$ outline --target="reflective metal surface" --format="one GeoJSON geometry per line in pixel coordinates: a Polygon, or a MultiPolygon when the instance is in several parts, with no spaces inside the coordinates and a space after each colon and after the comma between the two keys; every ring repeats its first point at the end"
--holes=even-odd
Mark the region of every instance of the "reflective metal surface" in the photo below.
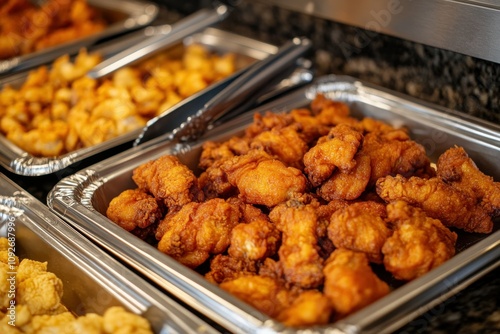
{"type": "Polygon", "coordinates": [[[359,40],[363,43],[368,43],[376,37],[376,33],[381,33],[487,60],[500,63],[500,55],[500,2],[490,0],[435,0],[429,1],[395,0],[360,0],[356,1],[342,0],[258,0],[269,4],[274,5],[365,29],[369,32],[360,32],[359,40]]]}

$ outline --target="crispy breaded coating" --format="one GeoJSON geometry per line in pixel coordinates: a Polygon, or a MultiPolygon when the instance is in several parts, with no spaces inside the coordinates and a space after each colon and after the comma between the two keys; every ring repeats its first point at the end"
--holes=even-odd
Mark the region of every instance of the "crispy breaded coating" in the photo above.
{"type": "Polygon", "coordinates": [[[166,155],[157,159],[141,165],[134,169],[132,178],[138,187],[150,193],[157,199],[163,201],[169,210],[173,210],[186,204],[193,201],[201,201],[203,192],[198,188],[198,180],[192,171],[186,166],[180,162],[176,156],[166,155]]]}
{"type": "Polygon", "coordinates": [[[307,187],[307,180],[300,170],[292,167],[288,167],[280,161],[269,157],[265,152],[252,150],[248,154],[235,157],[226,161],[222,164],[221,168],[227,175],[228,180],[232,185],[236,186],[239,192],[239,198],[250,204],[264,205],[268,207],[272,207],[293,197],[304,192],[307,187]]]}
{"type": "Polygon", "coordinates": [[[411,177],[408,179],[400,175],[394,176],[387,176],[378,180],[376,186],[378,195],[388,203],[397,200],[403,200],[414,206],[421,208],[429,217],[438,219],[446,226],[459,228],[468,232],[485,233],[491,232],[493,227],[493,222],[487,211],[476,203],[476,199],[461,191],[445,183],[440,179],[436,177],[427,179],[416,177],[411,177]]]}
{"type": "Polygon", "coordinates": [[[268,131],[272,129],[278,129],[283,128],[292,124],[293,120],[292,116],[288,113],[275,113],[268,111],[263,114],[255,113],[253,117],[253,121],[245,130],[245,137],[249,138],[253,138],[263,132],[268,131]]]}
{"type": "Polygon", "coordinates": [[[437,162],[437,174],[443,181],[460,190],[473,196],[490,214],[492,218],[500,216],[500,182],[495,182],[491,176],[486,175],[480,171],[472,159],[468,155],[463,147],[453,147],[441,154],[437,162]]]}
{"type": "Polygon", "coordinates": [[[369,186],[373,186],[379,178],[389,175],[395,175],[400,174],[406,177],[417,175],[433,175],[433,171],[430,165],[430,161],[423,146],[410,139],[406,131],[399,129],[386,132],[370,132],[365,134],[363,143],[362,152],[370,157],[371,161],[371,174],[369,186]]]}
{"type": "Polygon", "coordinates": [[[260,260],[275,254],[278,248],[281,238],[280,233],[272,223],[267,219],[258,219],[248,223],[243,223],[236,226],[232,229],[230,246],[228,249],[228,254],[232,257],[251,260],[260,260]]]}
{"type": "Polygon", "coordinates": [[[280,264],[283,269],[284,276],[287,282],[297,285],[304,288],[317,288],[323,281],[323,259],[319,256],[318,238],[316,233],[318,221],[315,209],[318,205],[304,204],[296,200],[291,200],[277,206],[270,212],[269,216],[271,220],[282,233],[282,243],[278,251],[280,264]]]}
{"type": "Polygon", "coordinates": [[[411,206],[407,203],[403,201],[395,201],[387,205],[388,220],[395,224],[395,229],[393,235],[389,237],[383,246],[382,251],[384,255],[384,265],[387,271],[391,272],[395,278],[402,280],[411,280],[421,276],[451,258],[455,253],[455,245],[457,238],[456,233],[452,232],[437,219],[430,218],[421,210],[411,206]]]}
{"type": "Polygon", "coordinates": [[[307,144],[301,137],[293,126],[286,127],[262,132],[252,139],[250,146],[253,149],[257,149],[265,151],[288,166],[294,167],[303,170],[303,165],[302,160],[304,155],[308,150],[309,148],[307,144]]]}
{"type": "Polygon", "coordinates": [[[116,224],[128,231],[132,231],[137,228],[142,229],[158,222],[163,217],[164,213],[161,206],[153,196],[147,193],[142,189],[127,189],[112,199],[106,211],[106,216],[116,224]]]}
{"type": "Polygon", "coordinates": [[[326,97],[325,95],[321,94],[317,94],[315,98],[311,102],[311,109],[314,114],[321,124],[330,126],[334,126],[342,123],[345,124],[354,125],[358,123],[358,120],[350,116],[350,109],[348,105],[340,101],[335,101],[326,97]]]}
{"type": "Polygon", "coordinates": [[[238,298],[246,302],[265,314],[271,317],[277,317],[290,303],[291,298],[290,293],[279,281],[270,277],[266,277],[257,275],[244,275],[233,280],[225,281],[219,285],[222,289],[232,294],[238,298]]]}
{"type": "Polygon", "coordinates": [[[327,201],[338,200],[353,200],[358,198],[365,190],[369,182],[371,175],[371,160],[369,156],[359,151],[354,157],[356,164],[354,168],[348,171],[336,170],[331,177],[318,187],[317,193],[319,196],[327,201]]]}
{"type": "Polygon", "coordinates": [[[210,271],[204,275],[206,279],[213,283],[219,284],[226,281],[233,280],[241,276],[248,275],[253,275],[257,273],[257,263],[254,261],[241,258],[237,258],[221,254],[219,254],[214,256],[210,263],[210,271]]]}
{"type": "Polygon", "coordinates": [[[321,123],[319,119],[312,114],[311,110],[304,108],[290,110],[289,114],[293,118],[294,126],[297,130],[303,140],[309,145],[310,145],[319,138],[328,134],[330,127],[321,123]]]}
{"type": "Polygon", "coordinates": [[[103,315],[103,332],[113,334],[148,334],[153,332],[149,323],[145,318],[127,311],[122,307],[117,306],[108,308],[103,315]]]}
{"type": "Polygon", "coordinates": [[[277,320],[288,326],[297,328],[318,325],[326,325],[330,320],[331,315],[333,311],[329,298],[325,296],[318,290],[306,290],[298,295],[298,297],[293,300],[290,306],[286,307],[277,317],[277,320]]]}
{"type": "Polygon", "coordinates": [[[229,140],[219,143],[211,141],[207,141],[203,143],[202,147],[202,151],[198,165],[202,169],[206,169],[208,168],[218,161],[224,160],[232,157],[236,155],[242,155],[247,153],[250,149],[248,140],[245,138],[235,137],[231,137],[229,140]]]}
{"type": "Polygon", "coordinates": [[[27,305],[31,314],[36,315],[51,313],[59,308],[63,291],[63,286],[62,282],[55,274],[46,271],[46,263],[42,263],[26,259],[23,259],[20,263],[18,269],[18,274],[19,280],[16,295],[16,300],[19,304],[23,304],[27,305]]]}
{"type": "Polygon", "coordinates": [[[392,234],[391,230],[387,227],[384,219],[386,215],[385,210],[385,205],[374,202],[361,202],[354,203],[343,209],[338,210],[332,214],[328,228],[328,237],[337,248],[343,248],[365,253],[370,261],[377,263],[382,263],[382,255],[381,250],[388,237],[392,234]]]}
{"type": "Polygon", "coordinates": [[[354,157],[363,140],[363,134],[347,124],[339,124],[330,130],[328,135],[320,138],[317,144],[310,149],[303,157],[305,168],[304,170],[313,186],[318,186],[329,178],[337,167],[346,172],[352,170],[356,165],[354,157]]]}
{"type": "Polygon", "coordinates": [[[207,260],[211,254],[217,254],[225,252],[230,243],[231,230],[240,222],[241,215],[238,208],[222,199],[217,198],[201,203],[192,202],[185,205],[176,213],[172,215],[167,215],[161,224],[165,224],[165,231],[158,244],[158,249],[162,252],[170,256],[189,267],[196,268],[207,260]]]}
{"type": "Polygon", "coordinates": [[[389,286],[375,275],[370,266],[366,254],[345,249],[340,248],[335,250],[327,260],[324,269],[325,280],[323,293],[328,297],[336,313],[336,318],[342,318],[354,312],[386,295],[390,292],[389,286]]]}

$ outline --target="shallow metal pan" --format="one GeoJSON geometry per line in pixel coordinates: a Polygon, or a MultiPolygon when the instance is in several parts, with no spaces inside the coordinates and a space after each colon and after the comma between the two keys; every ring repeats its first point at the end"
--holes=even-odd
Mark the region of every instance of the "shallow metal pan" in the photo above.
{"type": "MultiPolygon", "coordinates": [[[[77,150],[57,157],[36,157],[21,149],[9,141],[2,135],[0,135],[0,164],[10,171],[22,176],[37,176],[51,174],[99,153],[130,142],[131,146],[133,141],[140,135],[142,129],[136,130],[94,146],[77,150]]],[[[213,28],[209,28],[201,32],[190,36],[184,39],[181,44],[188,45],[195,43],[200,44],[211,50],[222,53],[233,52],[238,56],[236,60],[239,71],[228,78],[217,83],[197,93],[188,99],[207,93],[213,88],[223,84],[227,80],[240,74],[254,62],[277,52],[279,47],[248,38],[213,28]]],[[[14,86],[22,84],[28,73],[20,73],[0,80],[0,86],[8,84],[14,86]]],[[[100,49],[107,54],[111,54],[116,51],[114,43],[100,49]]]]}
{"type": "Polygon", "coordinates": [[[91,312],[102,314],[110,306],[121,306],[148,319],[155,333],[183,333],[190,332],[217,333],[212,327],[171,299],[97,247],[55,215],[43,204],[17,186],[0,173],[0,236],[9,238],[14,237],[15,253],[20,259],[26,258],[48,263],[48,271],[55,273],[64,283],[63,303],[71,311],[78,315],[83,315],[91,312]]]}
{"type": "Polygon", "coordinates": [[[133,0],[87,0],[88,4],[99,11],[108,24],[108,25],[103,31],[68,42],[28,54],[11,58],[10,59],[0,60],[0,75],[18,72],[24,70],[48,63],[60,56],[64,54],[74,54],[78,52],[80,48],[91,46],[97,42],[144,27],[152,23],[157,17],[159,13],[159,6],[153,2],[133,0]]]}
{"type": "Polygon", "coordinates": [[[281,111],[307,106],[319,91],[330,98],[343,101],[349,104],[355,116],[369,116],[396,125],[406,124],[410,129],[410,135],[426,147],[428,155],[434,160],[443,152],[454,145],[462,145],[484,172],[500,181],[500,170],[498,163],[500,127],[481,121],[465,120],[456,116],[454,112],[391,92],[350,77],[338,76],[329,76],[318,79],[313,83],[211,130],[204,137],[193,143],[169,144],[161,136],[109,159],[105,160],[60,181],[48,195],[48,204],[51,209],[83,233],[100,244],[116,256],[146,275],[161,287],[171,292],[208,317],[234,332],[256,333],[263,331],[292,333],[296,332],[319,333],[380,333],[393,331],[424,312],[430,307],[454,294],[487,272],[500,264],[500,234],[498,221],[492,235],[481,235],[460,233],[457,245],[457,254],[450,260],[421,277],[398,287],[387,296],[344,319],[328,326],[296,330],[286,327],[238,300],[207,281],[200,275],[175,261],[116,225],[104,216],[109,202],[123,190],[136,187],[131,178],[133,169],[141,164],[166,154],[175,154],[188,166],[196,168],[203,142],[207,140],[224,140],[241,133],[252,121],[254,112],[281,111]]]}

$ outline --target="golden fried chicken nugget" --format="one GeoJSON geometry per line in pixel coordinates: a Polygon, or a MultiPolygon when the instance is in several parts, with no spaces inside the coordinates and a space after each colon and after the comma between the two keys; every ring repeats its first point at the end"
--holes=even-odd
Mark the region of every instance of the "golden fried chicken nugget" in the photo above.
{"type": "Polygon", "coordinates": [[[327,201],[338,200],[353,200],[358,198],[365,190],[370,180],[371,174],[371,160],[369,156],[363,153],[359,152],[354,157],[356,164],[352,170],[345,172],[341,170],[336,170],[331,177],[318,187],[317,193],[319,196],[327,201]]]}
{"type": "Polygon", "coordinates": [[[323,293],[329,298],[336,313],[336,318],[342,318],[366,306],[391,292],[389,286],[383,281],[378,278],[370,266],[366,254],[345,249],[339,248],[334,251],[326,261],[324,269],[325,280],[323,293]]]}
{"type": "Polygon", "coordinates": [[[232,257],[251,260],[260,260],[275,254],[278,248],[281,238],[280,232],[276,228],[268,219],[258,219],[251,222],[240,224],[234,227],[231,233],[231,243],[228,249],[228,254],[232,257]]]}
{"type": "Polygon", "coordinates": [[[303,160],[305,167],[305,173],[314,187],[318,186],[330,177],[335,169],[338,168],[346,172],[352,170],[356,165],[354,157],[363,140],[363,134],[347,124],[339,124],[330,130],[328,135],[320,138],[315,146],[305,153],[303,160]]]}
{"type": "Polygon", "coordinates": [[[230,243],[231,230],[240,222],[241,215],[238,208],[222,199],[215,198],[202,203],[191,202],[185,205],[177,212],[171,215],[167,215],[161,223],[165,232],[158,243],[159,250],[191,268],[195,268],[202,264],[208,259],[211,254],[219,254],[227,250],[230,243]]]}
{"type": "Polygon", "coordinates": [[[387,205],[388,219],[396,226],[393,235],[389,237],[383,246],[382,251],[384,255],[384,265],[387,271],[391,272],[395,278],[402,280],[411,280],[423,275],[432,269],[440,265],[452,257],[455,253],[455,245],[457,238],[456,233],[452,232],[437,219],[430,218],[421,210],[411,206],[404,201],[399,200],[391,203],[387,205]]]}
{"type": "Polygon", "coordinates": [[[325,325],[328,323],[333,312],[333,308],[328,297],[327,297],[317,290],[306,290],[298,295],[298,297],[293,300],[290,306],[286,307],[283,311],[281,311],[277,317],[277,320],[288,326],[297,328],[318,325],[325,325]]]}
{"type": "Polygon", "coordinates": [[[193,201],[201,201],[203,193],[198,186],[198,181],[195,175],[188,167],[181,163],[176,156],[166,155],[154,160],[150,161],[134,169],[132,178],[138,187],[150,193],[157,199],[163,201],[169,210],[173,210],[186,204],[193,201]]]}
{"type": "Polygon", "coordinates": [[[492,218],[500,216],[500,182],[495,182],[491,176],[486,175],[480,171],[472,159],[468,155],[464,148],[458,146],[449,149],[439,156],[437,163],[437,175],[441,178],[448,184],[474,197],[490,214],[492,218]]]}
{"type": "Polygon", "coordinates": [[[439,219],[445,226],[458,228],[469,232],[484,233],[488,233],[492,231],[493,225],[492,219],[484,208],[477,204],[476,199],[461,191],[445,183],[437,177],[426,179],[415,177],[406,178],[400,175],[394,176],[387,176],[378,180],[376,186],[378,195],[388,203],[397,200],[403,200],[414,206],[421,208],[429,217],[439,219]]]}
{"type": "Polygon", "coordinates": [[[280,281],[273,278],[256,275],[245,275],[232,280],[226,281],[218,285],[224,290],[239,298],[270,317],[277,317],[290,303],[291,298],[290,293],[280,281]]]}
{"type": "Polygon", "coordinates": [[[271,158],[266,152],[253,150],[247,154],[229,159],[222,164],[221,168],[227,175],[228,181],[238,189],[240,198],[246,202],[251,204],[264,205],[268,207],[272,207],[293,197],[304,192],[307,187],[307,180],[300,170],[292,167],[288,167],[280,161],[271,158]]]}
{"type": "Polygon", "coordinates": [[[141,189],[127,189],[111,200],[107,209],[106,214],[108,218],[121,227],[128,231],[132,231],[137,228],[143,229],[159,221],[164,215],[162,208],[154,197],[141,189]]]}
{"type": "Polygon", "coordinates": [[[304,204],[296,200],[290,200],[273,208],[269,215],[270,219],[282,233],[282,243],[278,251],[279,257],[279,262],[282,267],[286,281],[304,288],[315,288],[322,284],[323,280],[323,259],[319,256],[318,238],[316,233],[318,221],[317,215],[315,209],[318,205],[304,204]]]}
{"type": "Polygon", "coordinates": [[[382,263],[382,254],[381,249],[387,239],[392,233],[384,221],[386,215],[385,210],[385,205],[374,202],[359,202],[354,203],[343,209],[337,211],[332,214],[328,228],[328,237],[337,248],[343,248],[365,253],[370,261],[377,263],[382,263]]]}
{"type": "Polygon", "coordinates": [[[371,161],[371,174],[369,186],[373,186],[378,179],[387,175],[395,175],[400,174],[406,177],[417,175],[434,175],[435,173],[430,164],[430,161],[423,146],[410,139],[406,131],[401,129],[385,132],[370,132],[365,134],[363,143],[362,152],[370,157],[371,161]]]}

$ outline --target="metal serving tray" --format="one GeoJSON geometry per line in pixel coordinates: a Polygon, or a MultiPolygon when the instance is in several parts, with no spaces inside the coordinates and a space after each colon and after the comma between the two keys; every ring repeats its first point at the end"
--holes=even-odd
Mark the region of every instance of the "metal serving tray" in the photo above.
{"type": "Polygon", "coordinates": [[[100,12],[108,23],[108,25],[103,31],[68,42],[28,54],[4,60],[0,60],[0,74],[14,73],[48,63],[60,56],[64,54],[76,54],[83,47],[88,47],[98,42],[114,36],[120,35],[151,24],[157,18],[159,11],[159,6],[153,2],[134,0],[87,0],[88,4],[100,12]]]}
{"type": "Polygon", "coordinates": [[[286,327],[238,300],[207,281],[196,272],[180,264],[111,222],[105,215],[109,202],[123,190],[136,187],[131,178],[133,169],[139,165],[166,154],[175,154],[188,166],[196,168],[203,142],[207,140],[224,140],[241,133],[252,121],[254,112],[281,111],[308,106],[312,99],[320,92],[331,98],[343,101],[349,104],[355,116],[368,116],[397,125],[406,124],[411,130],[411,136],[425,146],[430,157],[435,160],[442,152],[456,144],[463,146],[484,172],[500,181],[500,169],[498,165],[500,127],[482,121],[459,117],[452,111],[421,102],[348,77],[340,76],[326,76],[318,79],[314,82],[266,105],[258,108],[209,131],[204,137],[193,143],[170,144],[159,137],[92,166],[60,181],[48,195],[48,206],[76,228],[159,285],[232,332],[253,333],[261,332],[354,333],[380,333],[393,331],[460,290],[500,263],[500,234],[498,221],[493,233],[488,235],[460,234],[457,245],[457,254],[444,264],[421,277],[398,287],[387,296],[342,320],[328,326],[296,330],[286,327]]]}
{"type": "MultiPolygon", "coordinates": [[[[81,149],[56,157],[36,157],[21,149],[0,134],[0,164],[10,171],[23,176],[37,176],[51,174],[99,153],[126,143],[132,143],[141,133],[142,129],[138,129],[94,146],[81,149]]],[[[239,74],[254,62],[277,52],[279,47],[248,38],[213,28],[209,28],[201,32],[187,37],[180,44],[187,45],[198,43],[213,51],[222,53],[233,52],[238,56],[236,60],[239,71],[228,78],[212,85],[185,100],[193,98],[201,94],[205,94],[216,87],[222,85],[228,80],[239,74]]],[[[8,83],[14,87],[22,84],[27,77],[27,73],[20,73],[0,80],[0,87],[8,83]]],[[[95,51],[102,51],[103,57],[116,51],[116,42],[95,51]]]]}
{"type": "Polygon", "coordinates": [[[64,283],[63,303],[71,311],[79,316],[91,312],[103,314],[106,309],[112,306],[121,306],[148,319],[155,333],[217,333],[212,327],[158,290],[92,243],[55,215],[42,203],[17,186],[4,175],[0,173],[0,237],[15,237],[15,254],[21,259],[26,258],[48,263],[48,270],[56,274],[64,283]]]}

